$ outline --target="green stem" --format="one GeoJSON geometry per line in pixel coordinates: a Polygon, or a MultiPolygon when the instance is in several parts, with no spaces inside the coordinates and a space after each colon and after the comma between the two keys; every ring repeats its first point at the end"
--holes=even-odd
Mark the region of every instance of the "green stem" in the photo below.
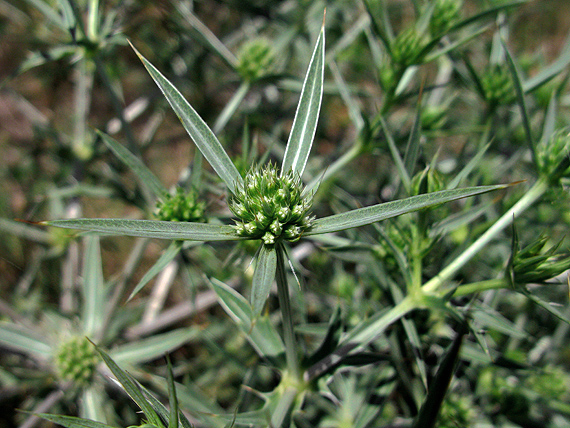
{"type": "Polygon", "coordinates": [[[298,393],[297,389],[293,387],[288,387],[283,393],[271,417],[271,427],[281,427],[285,419],[291,408],[294,403],[298,393]]]}
{"type": "Polygon", "coordinates": [[[548,188],[548,180],[541,177],[519,201],[500,218],[482,235],[449,265],[445,268],[436,276],[429,281],[422,287],[422,291],[426,293],[432,293],[446,281],[454,275],[473,257],[497,235],[505,228],[513,222],[514,218],[522,213],[542,197],[548,188]]]}
{"type": "Polygon", "coordinates": [[[241,85],[228,103],[218,117],[213,127],[213,132],[216,134],[220,132],[225,126],[229,120],[233,115],[245,97],[250,87],[250,83],[243,81],[241,85]]]}
{"type": "Polygon", "coordinates": [[[509,285],[505,279],[500,278],[490,280],[467,284],[457,287],[452,297],[460,297],[489,290],[506,288],[509,285]]]}
{"type": "Polygon", "coordinates": [[[281,245],[276,245],[277,262],[276,277],[280,309],[282,314],[283,331],[285,346],[285,351],[288,370],[293,377],[298,379],[300,375],[300,371],[293,325],[293,320],[288,287],[285,270],[284,250],[281,245]]]}

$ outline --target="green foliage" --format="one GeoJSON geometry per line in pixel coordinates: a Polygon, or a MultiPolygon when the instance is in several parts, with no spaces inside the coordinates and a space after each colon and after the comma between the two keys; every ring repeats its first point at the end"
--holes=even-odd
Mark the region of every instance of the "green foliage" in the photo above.
{"type": "Polygon", "coordinates": [[[0,270],[0,386],[1,426],[132,427],[422,427],[557,427],[570,425],[567,288],[570,259],[567,249],[569,161],[568,66],[570,62],[570,38],[562,33],[565,1],[555,0],[549,9],[525,1],[392,0],[247,2],[125,2],[25,0],[0,9],[4,81],[0,93],[0,153],[5,161],[0,167],[0,270]]]}
{"type": "Polygon", "coordinates": [[[511,75],[506,68],[497,65],[488,68],[481,78],[481,84],[483,91],[485,100],[492,106],[512,104],[516,98],[516,94],[511,75]]]}

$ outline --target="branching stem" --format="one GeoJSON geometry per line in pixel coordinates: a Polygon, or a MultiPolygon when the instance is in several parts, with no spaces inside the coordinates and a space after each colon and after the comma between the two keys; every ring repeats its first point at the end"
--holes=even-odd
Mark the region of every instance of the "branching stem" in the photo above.
{"type": "Polygon", "coordinates": [[[511,224],[515,218],[527,209],[543,196],[548,188],[548,180],[545,178],[540,178],[523,197],[470,246],[449,265],[445,268],[436,276],[429,281],[422,287],[422,291],[426,293],[433,293],[445,282],[451,278],[473,257],[505,228],[511,224]]]}

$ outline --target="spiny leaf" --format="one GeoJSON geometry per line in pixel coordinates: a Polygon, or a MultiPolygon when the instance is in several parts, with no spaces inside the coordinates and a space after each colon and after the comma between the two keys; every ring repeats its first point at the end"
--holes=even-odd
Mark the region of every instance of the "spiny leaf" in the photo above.
{"type": "Polygon", "coordinates": [[[369,224],[443,203],[508,187],[510,185],[492,185],[490,186],[485,186],[448,190],[419,195],[404,199],[354,210],[344,213],[334,215],[322,218],[316,220],[311,230],[305,233],[307,236],[326,233],[336,232],[369,224]]]}
{"type": "Polygon", "coordinates": [[[99,234],[108,235],[119,235],[177,240],[206,241],[240,240],[241,238],[235,234],[233,227],[226,225],[221,225],[202,223],[161,221],[149,220],[107,219],[72,219],[70,220],[59,220],[47,221],[40,223],[44,225],[95,232],[99,234]]]}
{"type": "Polygon", "coordinates": [[[163,75],[145,58],[133,47],[134,51],[138,56],[155,82],[159,87],[176,113],[188,133],[204,156],[218,175],[225,183],[229,190],[234,193],[237,185],[241,185],[243,180],[237,169],[214,134],[208,126],[188,102],[170,81],[163,75]]]}
{"type": "Polygon", "coordinates": [[[302,92],[289,138],[283,161],[281,173],[284,174],[292,170],[302,176],[311,148],[315,133],[321,105],[323,89],[325,37],[324,32],[324,22],[319,35],[304,82],[302,92]]]}
{"type": "Polygon", "coordinates": [[[143,162],[126,148],[111,137],[99,131],[98,134],[109,149],[125,164],[131,169],[141,183],[149,188],[153,192],[155,197],[159,197],[169,191],[166,188],[150,170],[145,166],[143,162]]]}

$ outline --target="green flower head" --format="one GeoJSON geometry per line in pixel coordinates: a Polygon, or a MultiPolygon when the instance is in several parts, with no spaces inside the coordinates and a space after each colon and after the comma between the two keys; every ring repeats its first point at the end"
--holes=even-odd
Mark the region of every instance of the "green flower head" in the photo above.
{"type": "Polygon", "coordinates": [[[61,379],[70,381],[79,386],[88,384],[95,373],[96,367],[100,360],[95,348],[85,337],[78,337],[74,336],[60,344],[57,349],[54,357],[54,361],[61,379]]]}
{"type": "Polygon", "coordinates": [[[204,222],[205,203],[198,200],[198,195],[193,189],[186,193],[183,188],[178,187],[174,194],[166,194],[157,204],[157,210],[156,217],[160,220],[167,221],[190,222],[204,222]]]}
{"type": "Polygon", "coordinates": [[[312,205],[312,196],[303,196],[301,177],[292,171],[280,176],[276,167],[271,163],[262,169],[253,169],[245,176],[243,184],[239,185],[229,199],[229,206],[232,213],[238,217],[235,227],[236,232],[239,236],[254,239],[261,239],[265,245],[273,245],[280,241],[294,242],[300,239],[304,232],[310,229],[315,218],[310,215],[310,209],[312,205]]]}

